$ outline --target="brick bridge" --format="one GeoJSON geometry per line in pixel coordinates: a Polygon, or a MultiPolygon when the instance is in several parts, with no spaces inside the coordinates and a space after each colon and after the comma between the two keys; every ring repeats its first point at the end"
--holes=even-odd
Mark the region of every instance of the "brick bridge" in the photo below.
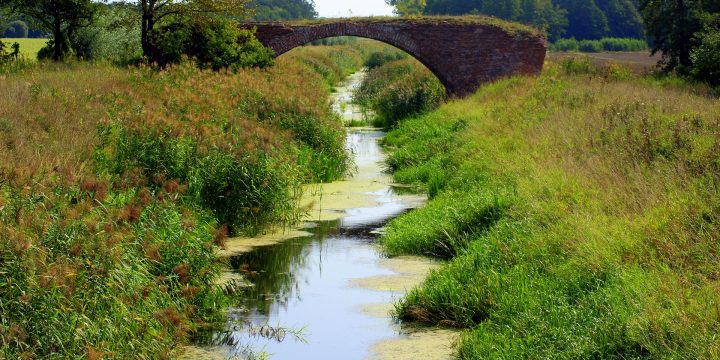
{"type": "Polygon", "coordinates": [[[539,73],[543,66],[547,48],[546,36],[531,28],[494,19],[481,17],[441,18],[430,17],[409,19],[397,18],[381,18],[328,20],[315,23],[243,23],[244,28],[255,27],[258,39],[268,47],[272,48],[278,56],[295,48],[313,41],[329,37],[352,36],[374,39],[394,46],[412,55],[432,71],[444,85],[450,96],[465,96],[473,93],[481,84],[516,74],[533,75],[539,73]]]}

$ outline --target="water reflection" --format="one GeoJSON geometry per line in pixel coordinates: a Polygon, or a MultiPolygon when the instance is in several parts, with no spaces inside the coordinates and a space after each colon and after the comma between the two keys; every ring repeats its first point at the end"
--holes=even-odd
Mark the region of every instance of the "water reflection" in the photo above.
{"type": "MultiPolygon", "coordinates": [[[[224,357],[252,358],[258,351],[266,351],[274,359],[364,359],[369,356],[372,346],[380,341],[398,337],[401,327],[386,316],[374,316],[363,309],[370,305],[386,306],[403,293],[399,291],[381,291],[352,285],[361,279],[397,275],[382,264],[383,258],[374,245],[379,230],[386,222],[421,203],[418,197],[404,197],[392,188],[391,179],[383,170],[382,163],[384,155],[378,143],[384,132],[353,130],[348,133],[347,148],[353,155],[357,169],[353,178],[346,181],[325,186],[324,190],[328,192],[323,201],[326,211],[343,211],[345,216],[337,220],[316,222],[315,226],[307,230],[311,235],[257,248],[250,252],[232,257],[228,261],[232,271],[245,277],[254,285],[241,295],[236,308],[230,309],[225,327],[200,336],[198,344],[220,346],[224,357]],[[340,205],[341,201],[360,197],[371,206],[352,206],[340,205]],[[298,329],[305,329],[301,335],[292,332],[298,329]]],[[[338,96],[346,98],[353,85],[351,80],[349,89],[341,89],[338,96]]]]}

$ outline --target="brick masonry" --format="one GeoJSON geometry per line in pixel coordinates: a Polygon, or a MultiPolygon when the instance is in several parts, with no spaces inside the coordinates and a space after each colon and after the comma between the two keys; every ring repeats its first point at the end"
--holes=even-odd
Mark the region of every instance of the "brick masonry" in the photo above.
{"type": "Polygon", "coordinates": [[[494,25],[441,21],[429,22],[408,20],[399,21],[357,21],[347,20],[311,25],[296,25],[280,23],[248,23],[243,26],[256,28],[256,35],[261,42],[274,50],[277,56],[309,42],[329,37],[344,36],[354,36],[373,39],[392,45],[409,53],[430,69],[444,85],[451,96],[461,97],[469,95],[476,91],[481,84],[517,74],[530,75],[538,74],[542,69],[547,49],[547,40],[539,35],[515,35],[494,25]]]}

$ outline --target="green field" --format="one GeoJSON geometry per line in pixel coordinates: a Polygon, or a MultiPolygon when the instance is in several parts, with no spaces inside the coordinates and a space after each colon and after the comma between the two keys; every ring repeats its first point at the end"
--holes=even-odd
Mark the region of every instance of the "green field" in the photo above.
{"type": "Polygon", "coordinates": [[[20,44],[20,50],[22,56],[28,59],[36,59],[37,55],[40,50],[46,43],[48,39],[40,38],[3,38],[2,40],[9,47],[11,44],[16,42],[20,44]]]}

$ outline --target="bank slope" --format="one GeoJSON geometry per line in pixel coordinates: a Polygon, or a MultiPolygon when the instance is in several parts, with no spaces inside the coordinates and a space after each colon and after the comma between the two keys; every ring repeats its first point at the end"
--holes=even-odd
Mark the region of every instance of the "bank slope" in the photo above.
{"type": "Polygon", "coordinates": [[[719,358],[720,350],[720,268],[718,261],[720,241],[720,102],[700,89],[676,82],[634,77],[620,67],[594,69],[584,62],[571,60],[549,66],[541,77],[509,79],[485,86],[471,98],[452,102],[427,115],[406,121],[388,135],[385,143],[394,150],[388,161],[397,178],[425,186],[433,196],[427,207],[393,220],[381,241],[388,254],[425,254],[450,260],[397,304],[398,318],[467,329],[457,347],[458,358],[571,358],[719,358]]]}

